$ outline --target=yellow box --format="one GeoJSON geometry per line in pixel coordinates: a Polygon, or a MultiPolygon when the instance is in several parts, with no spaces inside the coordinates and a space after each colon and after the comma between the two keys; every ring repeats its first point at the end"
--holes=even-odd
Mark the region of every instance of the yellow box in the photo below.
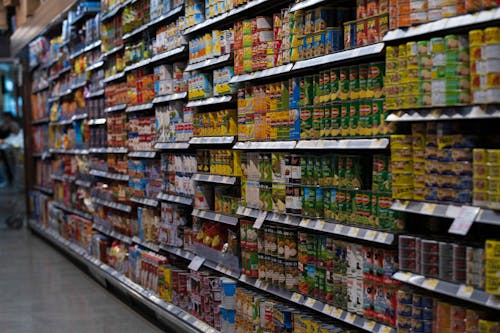
{"type": "Polygon", "coordinates": [[[488,240],[486,241],[485,250],[485,258],[488,259],[500,259],[500,241],[494,240],[488,240]]]}

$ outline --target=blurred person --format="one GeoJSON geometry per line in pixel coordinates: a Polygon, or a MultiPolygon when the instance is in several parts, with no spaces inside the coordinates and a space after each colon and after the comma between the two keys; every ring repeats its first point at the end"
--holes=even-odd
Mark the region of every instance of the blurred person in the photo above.
{"type": "Polygon", "coordinates": [[[0,188],[5,187],[12,184],[13,180],[13,173],[11,167],[9,163],[6,149],[12,142],[14,138],[17,138],[20,133],[20,128],[12,114],[8,112],[4,112],[2,116],[2,121],[0,124],[0,160],[3,167],[4,172],[0,172],[0,188]]]}

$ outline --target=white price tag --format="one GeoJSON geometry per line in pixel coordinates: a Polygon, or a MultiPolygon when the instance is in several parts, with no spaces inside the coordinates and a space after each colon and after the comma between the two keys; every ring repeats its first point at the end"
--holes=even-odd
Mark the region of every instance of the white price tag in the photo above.
{"type": "Polygon", "coordinates": [[[383,326],[379,329],[379,333],[391,333],[392,329],[391,327],[387,326],[383,326]]]}
{"type": "Polygon", "coordinates": [[[422,283],[422,287],[431,290],[435,290],[438,284],[439,284],[439,280],[430,278],[432,279],[427,279],[422,283]]]}
{"type": "Polygon", "coordinates": [[[311,221],[310,219],[302,219],[299,225],[301,227],[308,227],[311,221]]]}
{"type": "Polygon", "coordinates": [[[205,261],[206,259],[202,257],[199,256],[195,256],[195,257],[191,262],[188,267],[190,269],[196,271],[198,271],[205,261]]]}
{"type": "Polygon", "coordinates": [[[377,235],[377,232],[373,230],[370,230],[366,232],[364,239],[367,240],[371,241],[374,240],[377,235]]]}
{"type": "Polygon", "coordinates": [[[216,214],[215,215],[214,220],[219,221],[220,221],[221,216],[222,215],[218,213],[216,214]]]}
{"type": "Polygon", "coordinates": [[[294,292],[291,297],[291,300],[296,303],[300,302],[302,295],[296,292],[294,292]]]}
{"type": "Polygon", "coordinates": [[[343,229],[343,225],[337,224],[334,229],[334,233],[339,234],[341,234],[343,229]]]}
{"type": "Polygon", "coordinates": [[[312,308],[316,303],[316,300],[312,298],[307,298],[306,303],[305,301],[305,306],[312,308]]]}
{"type": "Polygon", "coordinates": [[[436,204],[426,203],[425,203],[422,208],[422,213],[427,214],[433,214],[436,208],[436,204]]]}
{"type": "Polygon", "coordinates": [[[365,321],[365,323],[363,325],[363,329],[369,331],[373,331],[374,328],[376,324],[376,322],[372,321],[365,321]]]}
{"type": "Polygon", "coordinates": [[[257,230],[261,228],[264,222],[267,217],[267,212],[263,211],[261,212],[260,212],[258,216],[253,225],[253,228],[257,229],[257,230]]]}
{"type": "Polygon", "coordinates": [[[351,324],[355,321],[357,317],[356,314],[352,313],[348,313],[345,319],[346,322],[351,324]]]}
{"type": "Polygon", "coordinates": [[[360,229],[356,227],[352,227],[349,229],[348,236],[353,237],[357,237],[359,233],[360,229]]]}
{"type": "Polygon", "coordinates": [[[334,308],[333,306],[329,304],[325,304],[322,311],[323,313],[328,315],[332,315],[333,310],[334,312],[334,308]]]}
{"type": "Polygon", "coordinates": [[[474,288],[471,286],[465,285],[461,285],[458,290],[457,293],[457,297],[468,299],[470,299],[474,291],[474,288]]]}
{"type": "Polygon", "coordinates": [[[317,230],[323,230],[325,226],[326,222],[323,220],[318,220],[316,224],[315,230],[316,229],[317,230]]]}
{"type": "Polygon", "coordinates": [[[332,313],[335,318],[341,318],[341,317],[343,314],[343,310],[339,308],[336,308],[332,313]]]}
{"type": "Polygon", "coordinates": [[[385,243],[389,234],[384,232],[380,232],[377,234],[376,241],[376,242],[383,243],[385,243]]]}
{"type": "Polygon", "coordinates": [[[492,307],[498,309],[500,309],[500,296],[490,295],[486,303],[487,306],[492,307]]]}
{"type": "Polygon", "coordinates": [[[480,208],[478,207],[466,206],[462,206],[457,216],[454,220],[448,231],[450,233],[461,235],[466,235],[470,229],[478,214],[479,214],[480,208]]]}

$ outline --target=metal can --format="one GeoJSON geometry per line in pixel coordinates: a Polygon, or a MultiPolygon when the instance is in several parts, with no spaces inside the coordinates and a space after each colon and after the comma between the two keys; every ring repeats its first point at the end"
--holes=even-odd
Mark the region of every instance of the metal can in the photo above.
{"type": "Polygon", "coordinates": [[[335,68],[330,71],[330,100],[332,101],[336,101],[340,100],[340,70],[339,68],[335,68]]]}
{"type": "Polygon", "coordinates": [[[340,98],[342,100],[347,100],[349,96],[350,83],[349,78],[349,67],[341,67],[339,70],[339,78],[340,98]]]}
{"type": "Polygon", "coordinates": [[[350,132],[350,118],[349,120],[350,112],[350,102],[342,102],[340,106],[341,106],[340,111],[340,120],[341,124],[340,133],[341,136],[349,136],[350,132]]]}
{"type": "Polygon", "coordinates": [[[332,137],[336,137],[341,135],[342,122],[341,121],[342,117],[341,112],[341,103],[339,102],[333,102],[331,106],[331,115],[330,130],[330,134],[332,137]]]}
{"type": "Polygon", "coordinates": [[[357,101],[351,101],[349,104],[349,135],[351,136],[355,136],[359,135],[359,101],[355,100],[357,101]]]}

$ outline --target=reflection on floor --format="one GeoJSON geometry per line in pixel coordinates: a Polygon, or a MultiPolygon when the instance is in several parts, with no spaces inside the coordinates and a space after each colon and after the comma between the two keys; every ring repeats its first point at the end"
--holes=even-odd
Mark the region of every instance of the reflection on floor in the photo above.
{"type": "MultiPolygon", "coordinates": [[[[8,198],[13,199],[12,194],[6,195],[0,192],[0,329],[1,333],[50,332],[107,332],[160,332],[162,331],[126,305],[83,272],[59,252],[25,228],[14,230],[5,227],[4,220],[14,210],[5,208],[8,198]]],[[[16,197],[22,204],[23,196],[16,197]]],[[[24,209],[24,204],[20,205],[24,209]]]]}

